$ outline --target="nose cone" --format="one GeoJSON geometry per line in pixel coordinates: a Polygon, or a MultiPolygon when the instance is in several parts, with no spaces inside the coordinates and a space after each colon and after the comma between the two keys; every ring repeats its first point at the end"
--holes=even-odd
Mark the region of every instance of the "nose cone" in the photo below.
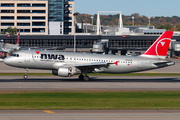
{"type": "Polygon", "coordinates": [[[12,60],[10,58],[6,58],[2,61],[7,65],[11,65],[12,64],[12,60]]]}

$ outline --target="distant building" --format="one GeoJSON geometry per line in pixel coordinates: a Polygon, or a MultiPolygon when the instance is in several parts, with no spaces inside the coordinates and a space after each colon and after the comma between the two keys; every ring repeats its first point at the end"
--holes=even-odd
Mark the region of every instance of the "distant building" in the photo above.
{"type": "Polygon", "coordinates": [[[1,0],[0,3],[0,30],[2,33],[3,29],[6,29],[10,26],[12,27],[21,28],[21,34],[32,35],[49,35],[47,34],[53,35],[74,34],[74,19],[73,15],[74,11],[74,0],[1,0]]]}
{"type": "Polygon", "coordinates": [[[68,34],[73,35],[74,33],[74,15],[73,17],[74,11],[74,0],[50,0],[48,1],[49,7],[49,34],[52,35],[57,35],[61,34],[59,35],[68,34]]]}

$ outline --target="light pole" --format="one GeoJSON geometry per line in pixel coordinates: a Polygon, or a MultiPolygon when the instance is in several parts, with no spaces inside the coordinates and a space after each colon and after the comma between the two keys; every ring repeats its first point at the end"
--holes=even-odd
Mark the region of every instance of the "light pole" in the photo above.
{"type": "Polygon", "coordinates": [[[79,14],[77,13],[72,14],[74,15],[74,52],[76,52],[76,16],[79,14]]]}
{"type": "Polygon", "coordinates": [[[93,24],[93,20],[94,16],[91,16],[92,22],[92,26],[93,24]]]}
{"type": "Polygon", "coordinates": [[[132,16],[133,24],[132,24],[134,27],[134,16],[132,16]]]}

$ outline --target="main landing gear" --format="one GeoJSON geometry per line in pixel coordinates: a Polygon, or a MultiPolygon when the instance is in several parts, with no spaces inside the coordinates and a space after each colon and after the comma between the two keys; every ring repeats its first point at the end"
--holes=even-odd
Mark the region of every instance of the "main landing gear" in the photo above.
{"type": "Polygon", "coordinates": [[[89,81],[89,75],[88,77],[86,73],[85,76],[81,73],[79,77],[79,80],[89,81]]]}
{"type": "Polygon", "coordinates": [[[22,77],[25,79],[29,78],[28,77],[27,72],[28,74],[28,68],[26,68],[26,71],[24,76],[22,77]]]}

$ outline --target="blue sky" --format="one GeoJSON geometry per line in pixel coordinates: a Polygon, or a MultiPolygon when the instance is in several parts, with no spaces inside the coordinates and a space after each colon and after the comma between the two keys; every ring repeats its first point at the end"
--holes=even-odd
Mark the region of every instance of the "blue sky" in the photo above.
{"type": "Polygon", "coordinates": [[[91,14],[97,14],[97,11],[122,11],[122,14],[125,15],[130,15],[134,13],[138,13],[141,15],[150,16],[148,17],[159,16],[166,16],[170,17],[175,15],[176,16],[180,16],[180,0],[75,0],[75,12],[91,14]]]}

